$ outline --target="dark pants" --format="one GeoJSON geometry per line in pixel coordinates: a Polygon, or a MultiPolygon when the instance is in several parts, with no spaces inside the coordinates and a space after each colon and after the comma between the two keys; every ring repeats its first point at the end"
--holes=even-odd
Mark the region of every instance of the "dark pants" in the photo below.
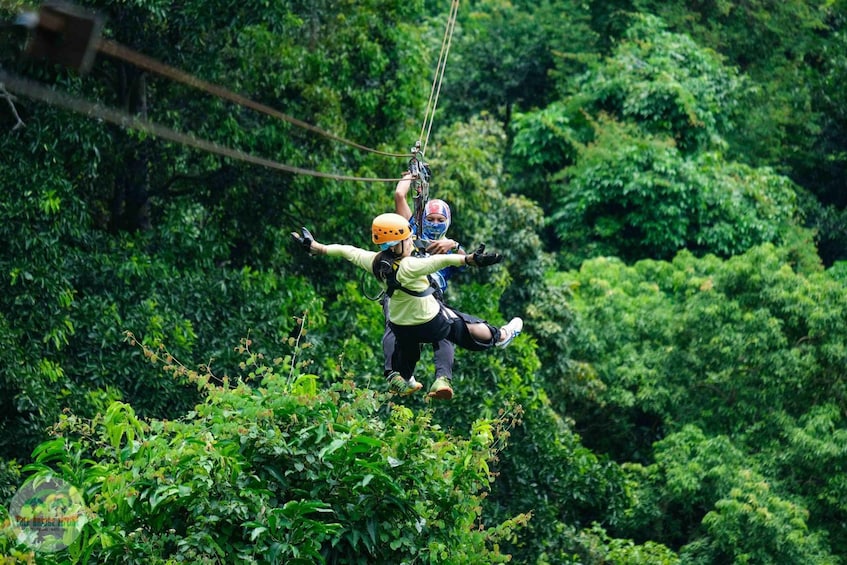
{"type": "Polygon", "coordinates": [[[483,320],[451,309],[442,304],[441,312],[432,320],[423,324],[414,326],[403,326],[388,322],[388,328],[394,335],[394,350],[390,358],[391,367],[407,379],[411,377],[420,358],[422,344],[429,343],[439,345],[445,341],[450,345],[450,377],[452,373],[453,344],[470,351],[482,351],[493,347],[499,335],[499,329],[495,328],[483,320]],[[480,342],[471,336],[467,325],[472,323],[485,323],[491,331],[493,338],[487,342],[480,342]]]}
{"type": "MultiPolygon", "coordinates": [[[[455,355],[455,345],[451,342],[445,339],[433,344],[433,360],[436,377],[443,376],[451,380],[455,355]]],[[[396,346],[396,337],[390,326],[387,323],[382,341],[384,356],[384,373],[387,377],[393,370],[394,366],[392,360],[396,346]]]]}
{"type": "MultiPolygon", "coordinates": [[[[433,359],[436,377],[443,376],[449,379],[452,379],[454,360],[455,356],[455,347],[453,343],[445,339],[433,344],[433,359]]],[[[384,374],[386,377],[395,369],[392,360],[396,346],[396,337],[388,322],[388,297],[384,296],[382,302],[383,310],[386,322],[382,342],[384,357],[384,374]]]]}

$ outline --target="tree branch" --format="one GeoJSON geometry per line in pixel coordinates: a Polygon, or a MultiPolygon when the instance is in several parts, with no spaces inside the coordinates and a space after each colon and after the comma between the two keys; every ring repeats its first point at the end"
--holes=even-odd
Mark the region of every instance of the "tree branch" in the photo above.
{"type": "Polygon", "coordinates": [[[23,121],[20,117],[18,112],[14,104],[16,98],[10,93],[5,89],[5,85],[2,83],[0,83],[0,98],[5,98],[11,109],[17,121],[17,123],[12,127],[12,131],[13,131],[21,127],[25,127],[25,123],[23,121]]]}

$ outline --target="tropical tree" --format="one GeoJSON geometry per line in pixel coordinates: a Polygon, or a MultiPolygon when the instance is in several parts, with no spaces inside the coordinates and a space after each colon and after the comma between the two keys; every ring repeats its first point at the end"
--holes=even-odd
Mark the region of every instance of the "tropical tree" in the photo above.
{"type": "Polygon", "coordinates": [[[655,454],[656,462],[646,467],[631,465],[628,469],[641,485],[637,498],[641,505],[630,515],[652,523],[638,525],[638,532],[650,532],[653,539],[660,539],[673,546],[681,546],[679,553],[681,563],[705,563],[746,561],[761,563],[838,563],[837,552],[828,548],[826,532],[811,525],[810,511],[782,489],[778,482],[772,481],[755,470],[756,461],[724,436],[707,436],[695,426],[687,426],[656,444],[655,454]]]}
{"type": "Polygon", "coordinates": [[[842,516],[840,470],[844,451],[837,447],[844,421],[832,413],[834,405],[843,408],[845,400],[841,366],[845,359],[843,296],[845,285],[814,265],[814,249],[806,246],[777,248],[765,245],[724,261],[710,255],[699,260],[688,252],[679,253],[672,263],[641,261],[630,267],[610,258],[585,262],[580,271],[558,279],[572,288],[575,332],[571,343],[574,368],[554,400],[555,408],[572,416],[576,429],[592,451],[649,467],[661,452],[660,446],[674,444],[681,450],[674,457],[684,474],[662,470],[660,486],[634,498],[652,502],[635,512],[637,526],[621,534],[654,532],[647,537],[676,549],[691,543],[688,551],[724,558],[734,536],[750,536],[750,545],[731,550],[731,560],[755,547],[775,563],[782,549],[769,537],[798,520],[802,522],[795,548],[783,548],[798,563],[817,554],[826,563],[843,548],[845,539],[833,516],[842,516]],[[739,505],[748,498],[774,514],[774,522],[758,523],[739,505]],[[813,459],[818,485],[803,484],[798,477],[808,475],[795,465],[812,451],[821,454],[813,459]],[[712,455],[712,464],[692,462],[692,452],[700,442],[712,455]],[[682,429],[692,425],[702,439],[694,440],[682,429]],[[774,485],[772,496],[760,490],[761,482],[774,485]],[[719,473],[720,485],[707,477],[710,472],[719,473]],[[754,471],[741,484],[743,468],[754,471]]]}
{"type": "MultiPolygon", "coordinates": [[[[362,232],[350,216],[366,185],[296,177],[159,140],[16,95],[2,116],[0,181],[12,190],[0,207],[0,264],[4,273],[0,329],[7,369],[0,374],[2,404],[0,454],[25,460],[64,407],[91,417],[117,398],[132,403],[141,416],[173,417],[197,402],[197,392],[155,373],[123,344],[124,331],[132,331],[147,345],[163,339],[187,362],[207,363],[217,375],[230,374],[237,365],[230,345],[249,334],[257,343],[279,343],[299,327],[296,317],[309,310],[311,328],[321,327],[323,312],[314,290],[293,277],[310,265],[291,257],[288,232],[301,223],[320,223],[343,239],[362,232]]],[[[340,13],[333,7],[280,5],[259,11],[240,4],[88,3],[104,19],[103,37],[176,69],[189,69],[201,79],[368,145],[384,144],[424,104],[415,93],[422,82],[416,74],[403,71],[421,27],[408,24],[416,4],[379,1],[340,13]],[[379,125],[366,117],[381,114],[379,125]]],[[[67,94],[126,112],[127,119],[136,117],[240,151],[323,172],[376,176],[378,160],[321,137],[298,131],[288,123],[223,100],[100,51],[86,76],[47,61],[22,58],[22,39],[3,45],[4,70],[48,84],[67,94]]]]}
{"type": "Polygon", "coordinates": [[[779,242],[790,235],[797,223],[794,186],[789,180],[767,169],[753,169],[744,165],[725,161],[719,152],[700,153],[690,158],[685,157],[669,139],[645,136],[632,128],[610,121],[600,123],[596,140],[581,150],[576,163],[563,171],[564,182],[552,188],[558,205],[551,217],[553,228],[560,241],[565,242],[564,257],[568,265],[585,256],[612,255],[631,261],[646,257],[668,259],[679,250],[688,249],[697,254],[712,253],[727,257],[764,242],[779,242]]]}
{"type": "Polygon", "coordinates": [[[843,224],[833,226],[832,217],[840,215],[847,204],[841,184],[845,165],[844,147],[845,129],[843,90],[838,87],[844,76],[845,6],[843,1],[821,3],[805,0],[704,3],[695,5],[685,2],[662,2],[639,0],[633,3],[635,9],[659,15],[674,32],[688,34],[699,44],[721,53],[729,64],[743,72],[751,86],[738,103],[736,127],[726,136],[737,159],[755,166],[770,165],[814,194],[826,210],[822,213],[812,208],[807,213],[807,223],[818,230],[822,257],[827,265],[842,257],[847,232],[843,224]]]}
{"type": "Polygon", "coordinates": [[[466,120],[476,114],[484,112],[496,116],[504,127],[509,126],[513,112],[543,107],[556,97],[556,76],[570,76],[583,70],[587,60],[593,57],[597,35],[589,26],[590,15],[587,4],[568,0],[550,0],[542,2],[480,0],[463,4],[460,10],[454,39],[451,43],[440,104],[451,120],[466,120]]]}
{"type": "Polygon", "coordinates": [[[792,184],[769,169],[755,169],[726,160],[724,136],[733,129],[745,83],[715,52],[697,46],[688,36],[668,32],[662,22],[653,16],[636,16],[624,39],[608,58],[594,65],[576,81],[575,94],[538,112],[519,115],[514,122],[514,140],[508,161],[520,191],[545,203],[555,240],[550,243],[562,250],[561,265],[574,267],[583,256],[616,255],[631,261],[643,257],[668,258],[684,247],[698,253],[713,252],[727,257],[764,241],[775,241],[797,220],[792,184]]]}
{"type": "Polygon", "coordinates": [[[646,133],[670,135],[683,153],[690,153],[714,147],[716,140],[733,129],[739,100],[745,84],[733,67],[727,66],[716,52],[697,44],[687,35],[669,32],[661,19],[647,15],[636,15],[620,43],[609,57],[593,66],[577,79],[575,99],[573,104],[595,116],[601,112],[609,113],[620,120],[638,124],[646,133]]]}

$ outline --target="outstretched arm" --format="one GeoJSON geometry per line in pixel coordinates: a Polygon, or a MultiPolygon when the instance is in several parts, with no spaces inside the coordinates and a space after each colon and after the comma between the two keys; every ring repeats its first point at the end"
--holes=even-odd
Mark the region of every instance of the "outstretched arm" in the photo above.
{"type": "Polygon", "coordinates": [[[404,173],[403,178],[396,186],[394,197],[395,201],[395,212],[408,220],[412,218],[412,211],[407,201],[407,196],[410,189],[413,177],[411,173],[407,171],[404,173]]]}
{"type": "Polygon", "coordinates": [[[291,232],[293,239],[308,252],[313,255],[325,255],[342,257],[347,260],[366,271],[371,271],[376,252],[365,250],[351,245],[335,244],[323,244],[316,241],[314,237],[307,228],[302,227],[300,233],[295,232],[291,232]]]}
{"type": "Polygon", "coordinates": [[[478,267],[487,267],[501,262],[503,258],[499,253],[485,253],[485,245],[481,244],[474,253],[461,255],[457,254],[439,254],[426,257],[408,257],[400,262],[397,272],[397,280],[402,284],[406,284],[423,276],[428,275],[447,267],[460,267],[464,265],[470,265],[478,267]]]}

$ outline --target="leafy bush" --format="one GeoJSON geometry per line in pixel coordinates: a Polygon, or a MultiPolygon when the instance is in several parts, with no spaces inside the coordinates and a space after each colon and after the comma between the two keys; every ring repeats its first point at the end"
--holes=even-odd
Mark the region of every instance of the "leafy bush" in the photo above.
{"type": "Polygon", "coordinates": [[[193,382],[205,391],[205,401],[179,420],[140,420],[128,404],[116,402],[94,420],[67,414],[55,430],[57,437],[40,445],[34,452],[35,462],[25,469],[30,473],[59,476],[84,491],[89,514],[81,536],[66,550],[45,559],[129,563],[211,562],[252,563],[399,563],[423,560],[429,563],[501,563],[510,559],[497,546],[525,524],[529,515],[519,515],[492,526],[480,523],[481,501],[494,479],[488,461],[506,444],[508,417],[475,421],[465,440],[449,435],[431,423],[431,412],[418,412],[390,403],[385,395],[344,383],[319,391],[315,375],[301,374],[292,356],[267,361],[244,344],[241,378],[213,385],[214,376],[185,369],[164,350],[143,349],[147,357],[163,362],[162,372],[193,382]]]}
{"type": "Polygon", "coordinates": [[[636,530],[680,547],[679,553],[684,563],[728,563],[733,562],[838,564],[828,545],[826,532],[812,523],[813,518],[802,500],[786,492],[780,483],[770,479],[757,470],[757,464],[726,436],[707,437],[696,426],[687,426],[655,444],[656,462],[644,468],[639,465],[628,466],[631,476],[639,486],[635,498],[639,503],[630,516],[637,525],[636,530]]]}

